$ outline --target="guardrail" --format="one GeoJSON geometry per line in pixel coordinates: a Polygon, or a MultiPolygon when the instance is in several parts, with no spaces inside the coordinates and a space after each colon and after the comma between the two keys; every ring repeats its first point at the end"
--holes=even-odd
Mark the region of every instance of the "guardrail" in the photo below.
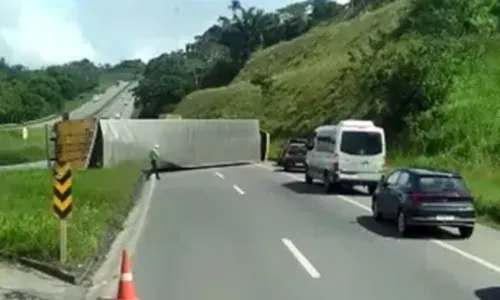
{"type": "MultiPolygon", "coordinates": [[[[31,120],[23,123],[28,126],[31,125],[41,123],[58,119],[61,116],[57,115],[51,115],[39,119],[31,120]]],[[[0,126],[0,130],[7,129],[11,129],[19,127],[23,126],[22,125],[18,123],[9,123],[5,124],[1,124],[0,126]]]]}

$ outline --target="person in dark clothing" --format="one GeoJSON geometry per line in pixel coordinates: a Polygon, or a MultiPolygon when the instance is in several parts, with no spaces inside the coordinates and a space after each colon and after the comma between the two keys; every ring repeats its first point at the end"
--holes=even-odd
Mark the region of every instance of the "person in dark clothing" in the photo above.
{"type": "Polygon", "coordinates": [[[149,155],[149,156],[151,164],[151,168],[147,174],[146,177],[147,181],[153,172],[154,174],[155,172],[156,179],[159,180],[160,178],[158,169],[158,165],[157,163],[160,155],[159,152],[159,145],[157,144],[150,150],[149,155]]]}

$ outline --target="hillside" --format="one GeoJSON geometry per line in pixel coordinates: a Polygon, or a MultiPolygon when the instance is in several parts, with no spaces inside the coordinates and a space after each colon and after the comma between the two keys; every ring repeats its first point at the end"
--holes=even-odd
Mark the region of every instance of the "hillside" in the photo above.
{"type": "Polygon", "coordinates": [[[306,133],[316,126],[348,117],[372,118],[387,129],[391,144],[410,146],[412,152],[434,156],[445,152],[468,162],[484,162],[485,158],[496,160],[499,142],[495,117],[500,105],[493,97],[498,91],[499,63],[500,57],[496,34],[497,17],[479,1],[474,3],[458,0],[438,2],[427,0],[414,1],[398,0],[372,12],[365,13],[349,21],[314,28],[306,34],[288,42],[284,42],[255,53],[229,86],[197,91],[184,98],[177,108],[177,113],[190,117],[259,118],[267,129],[277,138],[306,133]]]}
{"type": "Polygon", "coordinates": [[[259,118],[265,127],[275,135],[284,136],[303,133],[318,125],[339,117],[350,115],[354,102],[348,100],[349,82],[338,82],[343,68],[349,65],[348,50],[360,45],[366,44],[367,37],[380,30],[390,30],[396,27],[399,19],[407,5],[407,1],[398,1],[376,11],[367,13],[350,21],[323,27],[315,27],[308,33],[291,41],[281,43],[254,54],[229,87],[198,91],[187,96],[179,105],[177,112],[186,116],[198,117],[251,118],[259,118]],[[259,78],[270,85],[262,90],[258,84],[251,84],[252,79],[257,82],[259,78]]]}

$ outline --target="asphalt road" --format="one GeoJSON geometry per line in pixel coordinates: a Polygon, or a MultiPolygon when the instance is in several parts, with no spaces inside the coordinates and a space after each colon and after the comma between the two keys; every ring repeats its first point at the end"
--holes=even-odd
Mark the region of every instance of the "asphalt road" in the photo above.
{"type": "Polygon", "coordinates": [[[244,166],[165,173],[156,186],[145,227],[132,260],[135,285],[140,298],[147,300],[158,300],[283,299],[354,299],[456,300],[467,299],[500,299],[500,254],[500,233],[479,225],[471,240],[461,240],[445,231],[422,232],[413,238],[403,239],[397,237],[393,224],[380,225],[370,220],[369,197],[359,191],[345,190],[341,195],[323,195],[320,187],[306,187],[302,174],[283,173],[268,165],[248,165],[244,166]]]}
{"type": "MultiPolygon", "coordinates": [[[[99,95],[100,100],[95,102],[94,101],[90,101],[81,106],[74,110],[70,114],[70,118],[77,119],[81,118],[85,118],[89,116],[94,115],[96,111],[97,111],[107,104],[119,90],[123,89],[130,82],[126,82],[122,81],[119,85],[114,85],[108,88],[103,94],[99,95]]],[[[33,128],[38,127],[42,127],[47,124],[51,125],[61,120],[61,118],[58,118],[38,123],[28,126],[33,128]]]]}
{"type": "MultiPolygon", "coordinates": [[[[112,103],[101,112],[96,115],[99,117],[114,117],[117,112],[124,118],[131,118],[134,109],[133,102],[134,97],[130,89],[134,88],[138,83],[133,83],[132,85],[120,94],[116,100],[111,100],[111,97],[115,94],[117,90],[122,89],[125,85],[123,83],[120,87],[114,86],[107,90],[101,97],[100,102],[89,102],[78,109],[72,112],[70,118],[85,118],[95,113],[100,108],[108,102],[113,101],[112,103]],[[128,100],[128,104],[124,104],[127,102],[128,100]]],[[[46,161],[38,161],[29,163],[1,166],[0,167],[0,171],[5,170],[34,169],[39,168],[44,168],[48,165],[46,161]]],[[[31,127],[45,126],[45,122],[40,125],[38,124],[31,127]]],[[[48,121],[47,124],[52,124],[56,121],[48,121]]]]}

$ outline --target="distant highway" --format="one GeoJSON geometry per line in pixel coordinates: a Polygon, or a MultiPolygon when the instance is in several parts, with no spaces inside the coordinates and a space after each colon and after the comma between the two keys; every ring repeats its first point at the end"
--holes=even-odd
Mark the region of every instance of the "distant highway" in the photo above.
{"type": "MultiPolygon", "coordinates": [[[[116,113],[120,113],[123,118],[131,118],[134,108],[133,104],[134,100],[133,94],[129,90],[133,88],[138,84],[134,82],[124,91],[115,98],[112,98],[118,90],[122,89],[127,83],[123,83],[119,86],[110,87],[100,98],[99,102],[94,102],[90,101],[79,108],[70,113],[70,118],[73,119],[84,118],[92,115],[105,105],[110,105],[101,112],[97,114],[97,117],[108,117],[112,118],[116,113]],[[128,101],[128,105],[124,104],[128,101]],[[112,101],[111,104],[107,102],[112,101]]],[[[0,171],[5,170],[28,169],[43,168],[47,167],[47,162],[44,160],[40,161],[20,164],[1,166],[0,171]]],[[[51,125],[60,120],[60,118],[56,120],[51,120],[30,126],[31,127],[39,127],[44,126],[47,124],[51,125]]]]}
{"type": "Polygon", "coordinates": [[[500,299],[500,295],[492,296],[493,290],[500,285],[500,233],[480,225],[471,240],[460,240],[444,232],[424,233],[414,238],[400,239],[393,224],[379,224],[373,221],[369,207],[370,197],[360,191],[345,190],[342,194],[324,195],[320,186],[308,187],[303,180],[304,174],[285,173],[269,165],[249,165],[245,166],[164,173],[157,184],[144,228],[133,256],[134,279],[139,298],[150,300],[207,300],[236,299],[240,300],[273,299],[301,300],[364,299],[445,300],[500,299]]]}

